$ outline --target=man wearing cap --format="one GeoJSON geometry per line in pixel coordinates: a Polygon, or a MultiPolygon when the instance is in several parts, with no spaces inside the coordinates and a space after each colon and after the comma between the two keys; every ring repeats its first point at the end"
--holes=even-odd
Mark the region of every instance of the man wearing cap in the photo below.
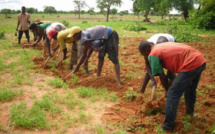
{"type": "MultiPolygon", "coordinates": [[[[103,66],[105,54],[108,53],[109,58],[115,66],[115,70],[117,82],[119,86],[121,86],[120,79],[120,67],[118,57],[118,49],[119,37],[117,32],[111,29],[113,28],[106,26],[96,26],[94,27],[85,29],[81,31],[74,34],[73,37],[76,40],[80,40],[80,41],[83,46],[83,53],[79,63],[76,67],[74,71],[74,72],[78,71],[80,67],[84,62],[87,63],[91,53],[93,49],[98,51],[99,52],[98,59],[99,57],[98,65],[97,76],[100,76],[102,67],[103,66]]],[[[89,69],[84,69],[87,70],[89,69]]]]}
{"type": "Polygon", "coordinates": [[[30,38],[29,34],[28,25],[29,25],[31,21],[30,20],[30,16],[27,12],[26,14],[26,9],[23,5],[22,10],[22,14],[21,12],[18,16],[18,21],[16,31],[19,31],[18,38],[18,44],[22,43],[21,42],[21,40],[23,33],[24,32],[28,41],[29,44],[30,42],[30,38]]]}
{"type": "Polygon", "coordinates": [[[50,41],[52,39],[57,40],[57,41],[60,46],[61,50],[63,50],[63,60],[67,59],[66,58],[67,52],[66,43],[73,43],[71,51],[71,54],[70,65],[69,69],[71,70],[73,69],[73,65],[77,64],[78,57],[77,48],[77,44],[74,38],[73,39],[73,34],[76,33],[80,32],[82,28],[75,26],[73,27],[72,28],[61,31],[58,32],[56,29],[49,30],[51,31],[48,33],[48,37],[50,41]]]}
{"type": "Polygon", "coordinates": [[[153,76],[159,76],[161,80],[162,85],[168,89],[166,102],[165,119],[162,125],[163,129],[169,131],[173,131],[175,125],[175,121],[177,113],[177,109],[180,98],[184,94],[186,109],[186,114],[193,116],[194,112],[194,107],[196,100],[196,89],[198,85],[201,75],[202,71],[206,68],[206,61],[202,54],[190,46],[181,43],[167,42],[162,43],[158,45],[153,45],[147,41],[143,41],[139,46],[139,50],[141,54],[147,57],[150,63],[151,68],[153,76]],[[169,88],[168,79],[164,72],[163,67],[175,73],[179,73],[178,74],[169,88]]]}
{"type": "MultiPolygon", "coordinates": [[[[151,99],[154,99],[155,95],[154,94],[157,87],[157,84],[153,75],[152,74],[150,65],[147,57],[144,56],[146,69],[147,71],[144,78],[143,82],[142,87],[140,90],[141,93],[144,93],[146,87],[150,79],[151,79],[152,83],[152,90],[153,88],[152,92],[151,99]]],[[[149,38],[149,39],[146,41],[152,45],[156,45],[164,42],[176,42],[174,37],[172,35],[165,33],[158,33],[160,34],[156,34],[149,38]]],[[[167,75],[169,79],[169,83],[171,86],[171,84],[175,77],[175,74],[172,72],[168,70],[167,73],[167,75]]],[[[166,94],[168,89],[165,89],[166,93],[165,91],[166,94]]],[[[140,45],[142,43],[141,41],[140,45]]]]}

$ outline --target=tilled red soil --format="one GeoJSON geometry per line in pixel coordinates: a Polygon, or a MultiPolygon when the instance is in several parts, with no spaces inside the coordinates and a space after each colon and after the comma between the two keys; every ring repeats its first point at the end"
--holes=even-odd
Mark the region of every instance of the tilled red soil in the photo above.
{"type": "MultiPolygon", "coordinates": [[[[157,101],[150,101],[150,83],[148,86],[144,94],[138,94],[138,96],[131,101],[127,101],[125,97],[125,93],[127,93],[129,89],[133,89],[135,91],[139,91],[141,86],[145,71],[144,60],[142,56],[140,56],[138,49],[138,44],[146,38],[143,37],[121,37],[119,55],[121,66],[121,75],[122,87],[119,87],[116,82],[114,69],[112,63],[106,58],[102,71],[101,77],[96,76],[98,58],[97,60],[97,53],[93,53],[89,61],[90,75],[84,74],[81,68],[76,74],[79,78],[78,82],[73,80],[74,78],[70,77],[67,81],[72,89],[79,86],[91,86],[97,88],[107,88],[108,91],[116,93],[121,99],[117,104],[107,109],[101,120],[103,120],[109,123],[117,124],[118,123],[123,124],[127,129],[127,131],[135,133],[141,133],[139,129],[145,129],[147,133],[158,133],[158,126],[160,126],[165,116],[165,100],[159,100],[160,97],[164,95],[164,90],[157,91],[157,101]]],[[[185,43],[192,46],[198,50],[203,53],[207,61],[207,69],[203,72],[198,88],[197,96],[197,100],[194,118],[190,118],[189,121],[192,126],[187,129],[184,122],[185,112],[185,107],[183,99],[181,99],[178,109],[178,113],[176,121],[176,126],[175,131],[179,133],[210,133],[215,120],[215,114],[214,110],[215,104],[215,91],[214,93],[215,85],[215,72],[214,74],[215,64],[214,60],[215,56],[215,48],[214,46],[215,42],[214,37],[208,37],[206,41],[202,41],[197,43],[185,43]]],[[[43,67],[44,61],[42,57],[36,57],[32,59],[35,62],[36,66],[35,70],[40,69],[40,73],[42,73],[60,77],[63,78],[71,72],[68,69],[69,65],[66,65],[63,61],[63,64],[55,69],[51,68],[51,61],[46,69],[43,67]]],[[[158,85],[158,89],[162,88],[162,87],[158,78],[156,78],[158,85]]],[[[42,48],[37,46],[36,48],[42,48]]]]}

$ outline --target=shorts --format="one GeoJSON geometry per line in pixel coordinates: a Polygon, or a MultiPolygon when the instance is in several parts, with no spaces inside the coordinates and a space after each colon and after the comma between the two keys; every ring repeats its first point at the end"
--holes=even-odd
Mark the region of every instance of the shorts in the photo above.
{"type": "Polygon", "coordinates": [[[113,62],[111,63],[118,64],[119,64],[118,55],[118,51],[119,37],[117,32],[113,30],[113,31],[108,38],[108,39],[105,40],[105,46],[99,53],[98,58],[104,60],[105,54],[108,53],[108,58],[113,62]]]}

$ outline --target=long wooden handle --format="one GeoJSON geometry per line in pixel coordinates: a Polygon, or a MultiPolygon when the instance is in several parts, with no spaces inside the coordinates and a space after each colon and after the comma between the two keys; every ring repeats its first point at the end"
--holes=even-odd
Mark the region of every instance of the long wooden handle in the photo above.
{"type": "Polygon", "coordinates": [[[45,62],[44,65],[44,69],[46,67],[47,63],[51,58],[50,55],[45,62]]]}
{"type": "Polygon", "coordinates": [[[72,74],[74,73],[72,72],[70,73],[65,77],[64,77],[63,81],[64,81],[72,74]]]}

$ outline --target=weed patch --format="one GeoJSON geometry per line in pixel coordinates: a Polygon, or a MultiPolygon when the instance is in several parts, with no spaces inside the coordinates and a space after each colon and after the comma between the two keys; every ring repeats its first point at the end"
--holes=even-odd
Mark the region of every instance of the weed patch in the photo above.
{"type": "Polygon", "coordinates": [[[146,30],[148,29],[142,26],[141,25],[140,23],[136,22],[136,24],[132,24],[126,25],[123,29],[127,30],[128,31],[139,31],[146,30]]]}
{"type": "Polygon", "coordinates": [[[113,94],[109,94],[107,90],[108,89],[101,88],[85,87],[78,87],[76,90],[79,96],[83,98],[90,98],[92,102],[93,101],[99,100],[101,99],[103,100],[114,101],[118,100],[118,96],[117,98],[116,95],[112,93],[113,94]]]}
{"type": "Polygon", "coordinates": [[[2,87],[0,90],[0,100],[1,102],[6,101],[12,100],[19,92],[17,91],[12,90],[5,87],[2,87]]]}
{"type": "Polygon", "coordinates": [[[133,89],[130,89],[124,94],[126,101],[133,101],[136,97],[137,99],[138,93],[134,91],[133,90],[133,89]]]}
{"type": "Polygon", "coordinates": [[[5,37],[5,32],[1,31],[3,32],[0,32],[0,39],[4,39],[5,37]]]}
{"type": "Polygon", "coordinates": [[[64,82],[63,81],[63,80],[59,78],[55,78],[51,80],[50,80],[48,84],[53,87],[58,88],[62,88],[62,87],[66,88],[69,86],[64,82]]]}
{"type": "Polygon", "coordinates": [[[34,106],[30,109],[26,109],[26,103],[22,102],[22,103],[18,105],[14,104],[11,107],[10,112],[12,123],[15,126],[24,128],[29,129],[36,127],[41,128],[46,128],[47,124],[46,125],[46,120],[45,111],[39,107],[38,106],[34,106]]]}

